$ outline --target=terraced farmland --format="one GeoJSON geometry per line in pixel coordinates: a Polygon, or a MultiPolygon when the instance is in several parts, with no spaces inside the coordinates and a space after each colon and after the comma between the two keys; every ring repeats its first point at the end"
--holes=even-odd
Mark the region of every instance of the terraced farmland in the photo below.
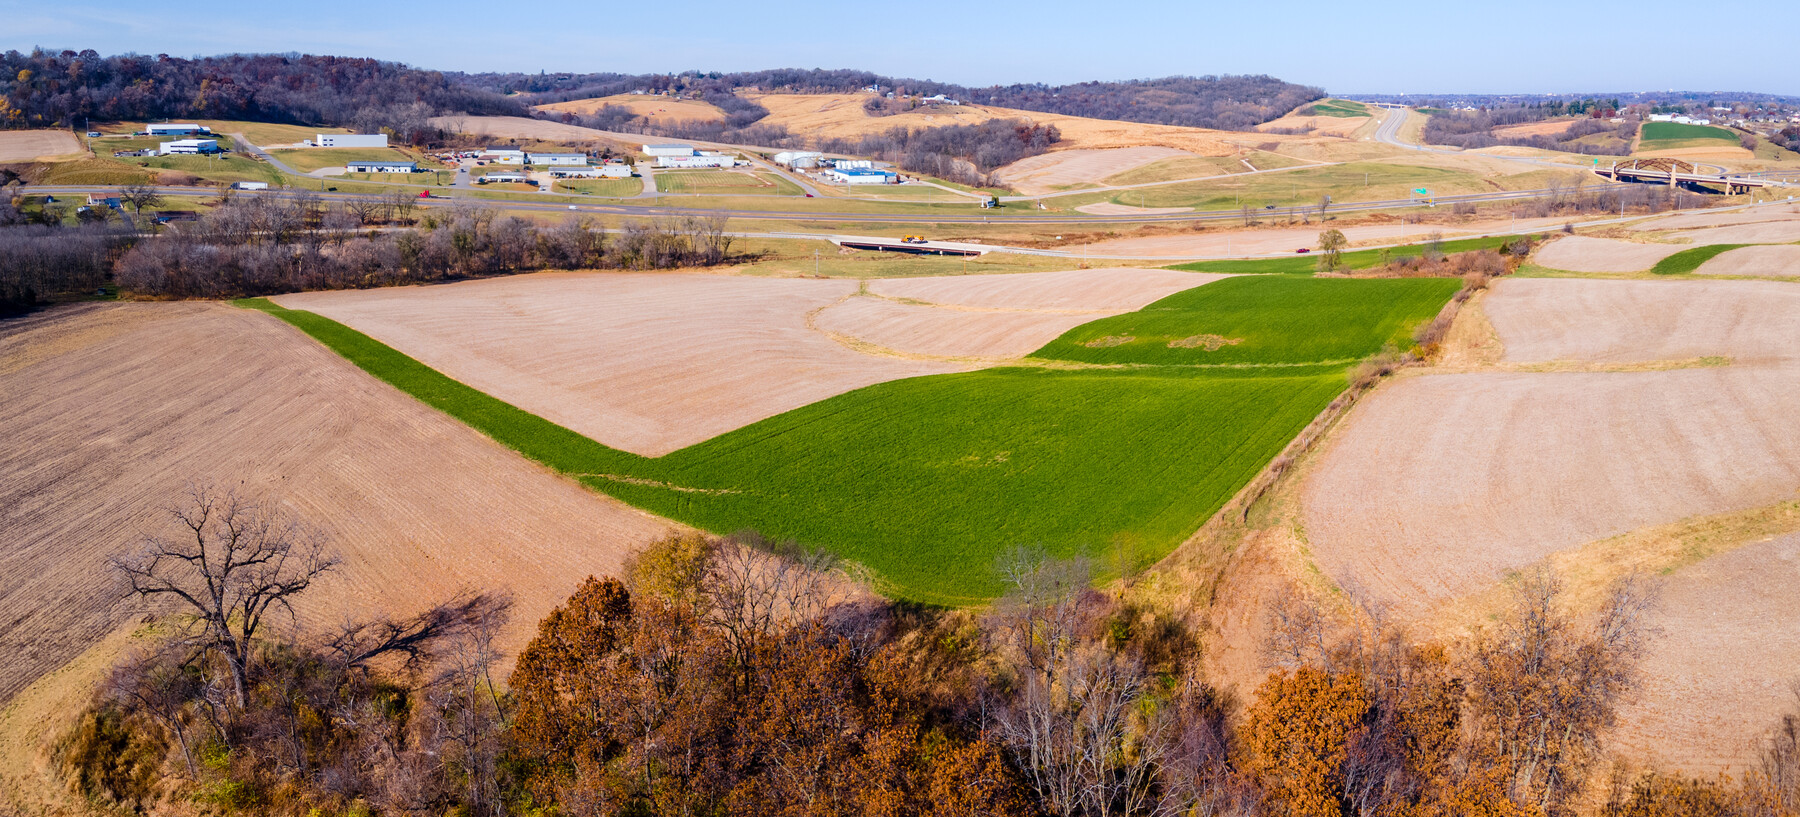
{"type": "Polygon", "coordinates": [[[877,587],[896,597],[952,605],[982,601],[1001,591],[996,560],[1014,545],[1038,547],[1058,556],[1111,554],[1121,542],[1144,564],[1167,554],[1234,494],[1344,387],[1343,360],[1373,351],[1436,313],[1458,284],[1447,280],[1310,280],[1267,277],[1220,281],[1199,289],[1228,286],[1226,297],[1163,300],[1149,309],[1098,322],[1133,320],[1179,339],[1227,331],[1246,340],[1220,350],[1242,367],[1206,368],[1184,365],[1220,352],[1147,343],[1092,349],[1070,339],[1114,331],[1081,327],[1037,353],[1070,361],[1090,351],[1131,367],[1012,367],[884,382],[789,411],[660,457],[645,457],[610,448],[450,379],[359,332],[312,313],[250,302],[299,327],[369,371],[524,454],[641,508],[720,533],[746,529],[827,548],[867,568],[877,587]]]}

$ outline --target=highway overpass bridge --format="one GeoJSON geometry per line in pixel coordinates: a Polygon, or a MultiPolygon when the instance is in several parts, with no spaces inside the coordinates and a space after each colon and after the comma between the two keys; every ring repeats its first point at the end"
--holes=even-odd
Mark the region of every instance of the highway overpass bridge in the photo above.
{"type": "Polygon", "coordinates": [[[1616,181],[1672,185],[1705,192],[1721,192],[1727,195],[1746,193],[1753,188],[1787,186],[1786,182],[1771,178],[1751,176],[1703,173],[1692,163],[1677,159],[1665,158],[1637,158],[1616,162],[1609,167],[1597,167],[1592,170],[1596,175],[1616,181]]]}

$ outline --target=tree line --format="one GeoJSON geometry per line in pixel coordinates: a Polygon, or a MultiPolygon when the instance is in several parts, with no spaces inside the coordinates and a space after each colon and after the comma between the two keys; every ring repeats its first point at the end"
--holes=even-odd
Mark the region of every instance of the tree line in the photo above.
{"type": "Polygon", "coordinates": [[[456,80],[495,94],[529,93],[537,104],[614,95],[640,90],[688,95],[725,107],[738,91],[752,88],[765,93],[855,93],[873,87],[898,96],[943,94],[961,101],[1040,112],[1125,121],[1245,131],[1325,95],[1321,89],[1293,84],[1265,75],[1232,75],[1184,76],[1114,82],[1087,82],[1067,85],[1029,84],[977,87],[932,81],[889,77],[865,71],[778,69],[734,73],[701,72],[637,75],[609,74],[481,74],[453,75],[456,80]]]}
{"type": "Polygon", "coordinates": [[[1602,103],[1578,102],[1567,105],[1560,103],[1508,106],[1472,111],[1441,111],[1430,115],[1422,133],[1426,143],[1472,149],[1502,145],[1512,145],[1592,155],[1628,155],[1639,126],[1637,119],[1614,123],[1599,117],[1610,112],[1598,107],[1583,107],[1602,103]],[[1541,121],[1566,113],[1590,113],[1590,117],[1575,121],[1566,129],[1556,134],[1506,135],[1497,132],[1507,127],[1541,121]],[[1611,133],[1612,139],[1581,143],[1582,138],[1611,133]]]}
{"type": "Polygon", "coordinates": [[[609,235],[585,218],[571,218],[549,227],[468,204],[434,211],[411,226],[368,231],[365,227],[391,222],[412,223],[412,199],[402,193],[354,198],[331,205],[303,191],[287,198],[235,196],[195,223],[180,225],[151,240],[139,241],[118,260],[114,277],[122,288],[148,295],[213,298],[257,296],[304,290],[374,287],[507,274],[546,269],[653,269],[716,265],[730,257],[731,237],[725,234],[723,218],[683,218],[629,224],[617,235],[609,235]]]}
{"type": "Polygon", "coordinates": [[[229,55],[191,59],[159,55],[102,56],[93,50],[21,53],[15,50],[0,54],[0,128],[77,127],[90,120],[231,119],[312,125],[343,125],[369,132],[390,126],[406,141],[424,133],[424,119],[436,114],[527,115],[524,105],[489,91],[454,81],[440,73],[372,59],[306,55],[229,55]]]}
{"type": "Polygon", "coordinates": [[[589,578],[541,622],[502,684],[498,635],[512,609],[505,597],[463,592],[410,617],[361,619],[311,633],[277,625],[338,562],[325,541],[296,522],[230,495],[199,488],[140,549],[112,561],[128,592],[158,605],[160,637],[125,658],[56,752],[57,767],[76,793],[100,804],[159,813],[194,807],[262,814],[856,815],[1374,817],[1378,815],[1693,815],[1775,817],[1800,814],[1800,718],[1785,718],[1755,769],[1736,782],[1608,770],[1605,738],[1638,681],[1655,595],[1636,578],[1615,583],[1591,613],[1572,613],[1561,579],[1542,569],[1519,576],[1511,602],[1465,645],[1415,640],[1372,607],[1344,616],[1289,598],[1268,611],[1263,659],[1275,669],[1242,701],[1209,682],[1194,633],[1170,612],[1095,588],[1089,565],[1017,549],[997,566],[1010,590],[982,611],[951,611],[886,601],[860,590],[827,555],[755,538],[673,534],[631,555],[620,578],[589,578]]]}

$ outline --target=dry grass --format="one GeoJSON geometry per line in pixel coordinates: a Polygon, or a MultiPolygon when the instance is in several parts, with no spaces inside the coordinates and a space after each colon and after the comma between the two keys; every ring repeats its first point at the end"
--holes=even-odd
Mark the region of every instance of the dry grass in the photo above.
{"type": "Polygon", "coordinates": [[[0,130],[0,163],[52,162],[83,158],[88,155],[80,140],[71,132],[60,130],[30,130],[20,131],[0,130]]]}
{"type": "Polygon", "coordinates": [[[994,173],[997,179],[1026,195],[1032,195],[1066,189],[1075,185],[1099,183],[1112,176],[1167,159],[1188,156],[1187,152],[1165,147],[1147,146],[1143,147],[1096,150],[1065,150],[1029,157],[1001,168],[994,173]]]}
{"type": "Polygon", "coordinates": [[[375,379],[294,329],[266,315],[213,303],[89,304],[62,308],[0,326],[0,394],[32,394],[32,400],[0,400],[0,425],[9,430],[9,444],[0,448],[0,520],[8,544],[0,556],[0,614],[10,625],[0,633],[0,698],[11,696],[44,672],[63,665],[134,613],[111,582],[104,560],[163,530],[161,510],[178,501],[190,480],[202,480],[281,501],[283,511],[320,529],[344,557],[344,566],[302,604],[303,623],[331,623],[346,615],[410,613],[466,587],[512,592],[520,602],[507,648],[520,646],[539,619],[586,575],[615,572],[625,551],[675,526],[557,477],[375,379]]]}
{"type": "Polygon", "coordinates": [[[726,117],[724,112],[712,104],[694,100],[677,100],[661,96],[620,94],[611,96],[570,101],[534,106],[534,110],[583,115],[591,115],[608,106],[621,107],[654,123],[722,122],[726,117]]]}

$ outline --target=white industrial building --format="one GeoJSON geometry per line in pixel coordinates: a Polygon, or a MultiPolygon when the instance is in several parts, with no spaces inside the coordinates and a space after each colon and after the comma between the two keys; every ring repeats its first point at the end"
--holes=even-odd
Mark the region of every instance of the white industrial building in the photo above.
{"type": "Polygon", "coordinates": [[[388,136],[384,134],[326,134],[322,133],[317,135],[313,145],[320,147],[388,148],[388,136]]]}
{"type": "Polygon", "coordinates": [[[697,151],[691,145],[681,144],[645,144],[642,151],[647,155],[653,157],[687,157],[696,155],[697,151]]]}
{"type": "Polygon", "coordinates": [[[731,155],[714,152],[704,152],[686,156],[657,156],[657,168],[727,168],[734,167],[737,159],[731,155]]]}
{"type": "Polygon", "coordinates": [[[523,172],[515,171],[504,171],[486,174],[475,181],[479,184],[496,183],[531,183],[529,176],[523,172]]]}
{"type": "Polygon", "coordinates": [[[481,157],[498,164],[504,164],[521,165],[525,163],[526,153],[523,149],[515,147],[489,147],[481,153],[481,157]]]}
{"type": "Polygon", "coordinates": [[[185,139],[161,143],[159,155],[198,154],[210,154],[220,152],[216,139],[185,139]]]}
{"type": "Polygon", "coordinates": [[[867,168],[835,168],[824,171],[823,175],[830,181],[842,184],[852,185],[875,184],[894,184],[898,182],[897,174],[889,171],[867,168]]]}
{"type": "Polygon", "coordinates": [[[773,159],[778,164],[789,167],[798,168],[810,168],[817,167],[823,156],[821,152],[807,151],[784,151],[774,155],[773,159]]]}
{"type": "Polygon", "coordinates": [[[587,155],[580,153],[528,153],[527,158],[528,164],[537,165],[579,166],[587,164],[587,155]]]}
{"type": "Polygon", "coordinates": [[[547,172],[554,178],[629,178],[633,174],[630,166],[619,164],[575,167],[554,167],[547,172]]]}
{"type": "Polygon", "coordinates": [[[872,169],[874,166],[874,161],[866,159],[838,159],[831,162],[832,166],[839,169],[872,169]]]}
{"type": "Polygon", "coordinates": [[[346,163],[346,171],[352,173],[412,173],[419,172],[417,162],[355,160],[346,163]]]}
{"type": "Polygon", "coordinates": [[[211,134],[210,128],[193,124],[186,124],[173,123],[169,124],[152,124],[147,126],[146,133],[153,136],[168,135],[211,134]]]}

